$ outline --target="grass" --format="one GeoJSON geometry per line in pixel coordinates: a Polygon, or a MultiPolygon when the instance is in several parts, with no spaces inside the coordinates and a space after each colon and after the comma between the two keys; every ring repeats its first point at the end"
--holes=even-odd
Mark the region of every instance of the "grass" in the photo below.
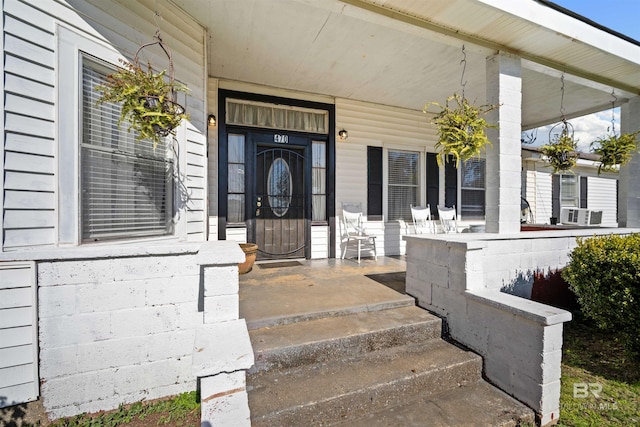
{"type": "Polygon", "coordinates": [[[124,425],[131,427],[154,426],[200,426],[200,410],[199,395],[194,391],[178,395],[170,399],[147,402],[138,402],[130,405],[120,406],[117,410],[95,414],[81,414],[74,417],[57,420],[49,427],[114,427],[124,425]]]}
{"type": "Polygon", "coordinates": [[[598,330],[593,323],[583,317],[580,313],[575,313],[573,321],[565,325],[563,353],[559,426],[576,427],[635,426],[640,424],[640,360],[630,357],[623,349],[622,338],[615,334],[598,330]]]}

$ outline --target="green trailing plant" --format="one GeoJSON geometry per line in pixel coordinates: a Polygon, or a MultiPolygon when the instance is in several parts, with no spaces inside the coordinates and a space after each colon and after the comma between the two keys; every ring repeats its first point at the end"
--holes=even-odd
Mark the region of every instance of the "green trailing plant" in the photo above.
{"type": "Polygon", "coordinates": [[[573,137],[573,133],[569,129],[566,121],[561,125],[563,126],[560,135],[556,135],[551,142],[541,147],[542,154],[544,155],[544,161],[552,167],[554,173],[561,172],[569,170],[575,166],[580,153],[577,150],[577,141],[573,137]]]}
{"type": "Polygon", "coordinates": [[[577,246],[570,255],[570,263],[562,270],[562,276],[569,284],[571,290],[575,293],[583,313],[594,321],[599,328],[608,331],[614,331],[625,336],[625,346],[629,353],[637,357],[640,356],[640,234],[632,234],[627,236],[613,235],[577,239],[577,246]]]}
{"type": "Polygon", "coordinates": [[[122,61],[123,67],[118,67],[117,71],[107,76],[105,84],[95,87],[102,93],[98,103],[121,103],[121,111],[119,123],[128,122],[129,126],[128,131],[134,130],[138,132],[136,139],[149,139],[153,141],[155,146],[161,139],[169,134],[180,125],[182,119],[189,119],[183,107],[175,102],[176,93],[189,91],[187,87],[170,79],[165,78],[166,70],[155,74],[150,63],[145,71],[137,61],[130,63],[122,61]]]}
{"type": "Polygon", "coordinates": [[[615,171],[617,166],[625,165],[630,161],[634,153],[638,151],[637,142],[637,138],[640,133],[640,131],[617,135],[615,133],[599,138],[590,144],[592,152],[600,156],[598,171],[599,176],[602,171],[607,172],[615,171]]]}
{"type": "Polygon", "coordinates": [[[437,126],[438,140],[435,146],[438,164],[442,165],[451,155],[455,160],[456,167],[459,166],[460,161],[465,162],[474,157],[479,157],[482,150],[486,150],[486,145],[492,145],[485,132],[486,128],[497,128],[497,125],[490,124],[481,116],[498,107],[494,105],[487,105],[477,106],[470,104],[465,97],[454,93],[449,97],[444,105],[434,102],[428,103],[423,110],[426,114],[432,105],[441,109],[430,121],[437,126]]]}

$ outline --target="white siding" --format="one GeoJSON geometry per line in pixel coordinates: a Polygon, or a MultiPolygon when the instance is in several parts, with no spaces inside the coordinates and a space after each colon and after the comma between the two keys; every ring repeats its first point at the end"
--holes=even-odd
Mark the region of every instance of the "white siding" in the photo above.
{"type": "Polygon", "coordinates": [[[311,226],[311,259],[325,259],[329,257],[329,226],[311,226]]]}
{"type": "Polygon", "coordinates": [[[38,361],[37,350],[38,346],[37,335],[35,277],[35,267],[33,263],[3,263],[0,267],[0,407],[8,406],[35,400],[39,394],[38,361]]]}
{"type": "MultiPolygon", "coordinates": [[[[180,215],[179,238],[204,241],[206,218],[206,164],[205,125],[206,121],[205,96],[205,30],[168,1],[142,0],[134,2],[123,0],[91,0],[69,4],[52,0],[5,0],[3,4],[4,32],[4,121],[5,143],[3,150],[5,180],[0,181],[3,191],[2,218],[3,250],[57,244],[58,208],[57,146],[57,54],[56,28],[60,25],[70,28],[83,36],[112,46],[129,59],[140,44],[151,41],[155,32],[154,11],[158,11],[163,41],[172,49],[176,78],[191,88],[186,104],[190,119],[189,129],[181,131],[179,149],[184,192],[190,199],[180,207],[187,211],[187,215],[180,215]]],[[[144,55],[160,68],[168,68],[162,56],[152,50],[144,55]]]]}
{"type": "Polygon", "coordinates": [[[602,210],[603,214],[601,227],[617,227],[617,181],[614,179],[598,177],[588,177],[587,192],[587,208],[590,210],[602,210]]]}
{"type": "MultiPolygon", "coordinates": [[[[419,111],[342,99],[336,99],[336,124],[337,130],[345,128],[349,133],[348,139],[343,141],[338,138],[336,142],[336,199],[337,215],[340,216],[342,203],[360,203],[366,216],[367,212],[367,146],[381,146],[386,149],[400,149],[423,152],[433,152],[437,138],[435,129],[429,122],[430,116],[419,111]]],[[[366,223],[367,229],[377,235],[377,244],[378,254],[399,254],[404,252],[404,244],[400,236],[400,227],[393,225],[386,225],[379,221],[366,223]]],[[[342,234],[339,225],[336,234],[336,253],[343,249],[342,234]]],[[[426,188],[421,188],[421,193],[426,193],[426,188]]]]}

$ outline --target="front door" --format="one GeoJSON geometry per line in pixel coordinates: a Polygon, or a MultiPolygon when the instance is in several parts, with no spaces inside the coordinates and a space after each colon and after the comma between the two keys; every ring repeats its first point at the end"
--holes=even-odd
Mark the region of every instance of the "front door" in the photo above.
{"type": "Polygon", "coordinates": [[[259,250],[258,259],[274,259],[301,258],[305,257],[305,247],[307,239],[306,202],[305,146],[262,144],[257,142],[255,146],[255,191],[253,195],[255,217],[253,230],[259,250]]]}

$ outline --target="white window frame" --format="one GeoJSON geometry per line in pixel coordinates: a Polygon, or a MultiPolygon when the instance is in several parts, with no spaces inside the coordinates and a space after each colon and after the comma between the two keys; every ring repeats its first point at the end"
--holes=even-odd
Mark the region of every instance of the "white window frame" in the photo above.
{"type": "Polygon", "coordinates": [[[470,216],[465,217],[471,220],[478,220],[486,218],[486,178],[487,174],[486,165],[486,159],[481,157],[477,157],[470,160],[483,161],[484,163],[484,181],[482,189],[473,187],[463,187],[463,182],[462,169],[464,168],[464,164],[465,163],[461,162],[457,170],[458,180],[457,197],[458,201],[456,208],[457,212],[455,213],[462,219],[466,219],[462,213],[463,207],[463,200],[462,196],[463,190],[472,191],[481,191],[484,193],[485,201],[484,212],[482,217],[470,216]]]}
{"type": "Polygon", "coordinates": [[[559,174],[559,193],[558,197],[560,209],[565,208],[580,208],[580,178],[578,175],[568,174],[559,174]],[[571,199],[563,198],[563,177],[569,177],[575,179],[575,195],[571,199]],[[564,204],[568,200],[575,200],[575,204],[564,204]]]}
{"type": "MultiPolygon", "coordinates": [[[[82,244],[80,188],[81,175],[80,164],[80,144],[82,120],[81,100],[82,90],[82,51],[100,59],[104,62],[116,66],[124,57],[112,47],[100,41],[78,33],[59,24],[56,29],[58,41],[57,81],[57,102],[58,106],[57,117],[57,149],[57,168],[58,184],[57,210],[58,224],[57,245],[78,245],[82,244]]],[[[174,223],[177,223],[172,235],[141,237],[132,236],[132,241],[176,239],[179,235],[184,234],[186,217],[174,209],[174,223]]],[[[105,241],[105,243],[126,242],[130,239],[120,239],[116,241],[105,241]]],[[[179,159],[174,159],[174,164],[178,165],[179,159]]],[[[181,140],[183,135],[180,134],[181,128],[178,139],[181,140]]],[[[175,206],[175,200],[171,200],[171,204],[175,206]]]]}

